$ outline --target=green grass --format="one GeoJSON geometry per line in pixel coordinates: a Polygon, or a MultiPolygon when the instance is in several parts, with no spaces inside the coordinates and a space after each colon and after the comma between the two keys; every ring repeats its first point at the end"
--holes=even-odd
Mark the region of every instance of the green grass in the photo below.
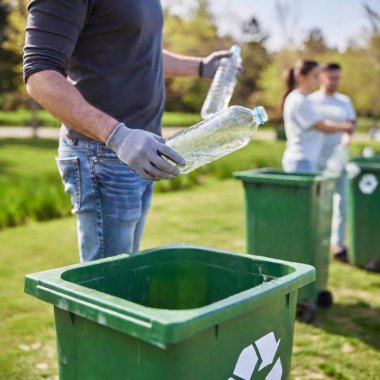
{"type": "MultiPolygon", "coordinates": [[[[25,223],[29,220],[46,220],[69,215],[70,211],[69,198],[64,192],[54,159],[57,154],[57,141],[49,140],[17,139],[0,139],[0,229],[25,223]]],[[[285,146],[284,142],[274,141],[255,141],[243,149],[201,168],[190,174],[178,177],[172,181],[161,181],[156,184],[156,192],[167,192],[193,188],[202,184],[206,178],[211,177],[218,179],[224,179],[231,178],[234,171],[263,167],[280,167],[283,150],[285,146]]],[[[351,148],[353,154],[360,154],[365,144],[361,143],[354,143],[351,148]]],[[[380,152],[380,144],[371,144],[376,150],[380,152]]]]}
{"type": "MultiPolygon", "coordinates": [[[[25,109],[20,109],[16,111],[0,111],[0,125],[11,126],[30,126],[32,118],[32,111],[25,109]]],[[[38,120],[41,125],[45,127],[58,127],[59,123],[56,119],[47,112],[43,110],[38,110],[37,113],[38,120]]]]}
{"type": "Polygon", "coordinates": [[[378,118],[360,117],[358,120],[358,130],[361,132],[368,132],[371,127],[375,125],[378,127],[380,127],[380,121],[378,118]]]}
{"type": "MultiPolygon", "coordinates": [[[[197,113],[171,112],[165,112],[163,116],[162,125],[165,127],[184,127],[193,125],[201,121],[200,115],[197,113]]],[[[0,111],[0,126],[30,126],[31,124],[32,114],[30,110],[21,108],[15,111],[0,111]]],[[[60,123],[52,116],[44,110],[38,110],[37,113],[39,122],[42,127],[59,127],[60,123]]],[[[370,128],[374,123],[374,119],[363,117],[358,117],[358,132],[367,133],[370,128]]],[[[275,124],[269,122],[260,128],[270,129],[276,128],[275,124]]],[[[378,124],[380,122],[376,119],[378,124]]]]}
{"type": "Polygon", "coordinates": [[[172,127],[170,126],[177,127],[184,127],[193,125],[201,121],[201,118],[199,114],[186,113],[176,112],[165,112],[163,116],[162,125],[166,127],[172,127]]]}
{"type": "MultiPolygon", "coordinates": [[[[0,228],[18,225],[30,220],[45,220],[70,215],[69,197],[63,192],[63,188],[54,159],[57,154],[57,141],[50,140],[14,139],[2,139],[0,143],[0,228]]],[[[175,191],[200,185],[206,177],[211,176],[221,179],[232,177],[232,171],[264,166],[279,166],[283,143],[262,141],[258,141],[244,149],[185,176],[180,176],[172,181],[162,181],[156,184],[156,192],[162,192],[175,191]]]]}
{"type": "Polygon", "coordinates": [[[70,207],[68,197],[64,193],[62,183],[57,170],[54,158],[57,151],[57,142],[48,140],[33,140],[5,139],[0,141],[0,228],[18,225],[31,220],[45,220],[70,215],[70,207]]]}
{"type": "MultiPolygon", "coordinates": [[[[66,265],[77,261],[76,230],[74,217],[40,223],[34,223],[0,232],[0,328],[0,380],[32,380],[53,379],[56,373],[54,326],[51,306],[23,294],[23,274],[66,265]],[[37,369],[38,365],[46,369],[37,369]]],[[[333,309],[320,313],[314,325],[296,324],[293,360],[293,379],[332,379],[373,380],[380,379],[380,300],[379,295],[380,277],[346,265],[333,262],[330,272],[330,289],[334,292],[335,302],[333,309]]],[[[186,242],[240,252],[244,252],[244,230],[243,191],[240,183],[234,180],[220,181],[210,179],[201,186],[178,192],[156,194],[143,241],[143,249],[174,242],[186,242]]]]}
{"type": "MultiPolygon", "coordinates": [[[[0,111],[0,126],[31,126],[32,115],[31,111],[27,109],[20,109],[16,111],[0,111]]],[[[197,123],[201,120],[199,114],[175,112],[164,112],[162,124],[166,127],[179,127],[193,125],[197,123]]],[[[38,110],[36,115],[41,126],[46,127],[59,127],[60,123],[52,116],[47,112],[43,110],[38,110]]]]}

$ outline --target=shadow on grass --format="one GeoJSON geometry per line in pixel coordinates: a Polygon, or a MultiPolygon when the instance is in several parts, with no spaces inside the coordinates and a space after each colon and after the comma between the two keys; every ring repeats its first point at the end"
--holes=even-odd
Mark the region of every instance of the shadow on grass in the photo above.
{"type": "Polygon", "coordinates": [[[339,335],[358,339],[378,350],[380,350],[380,308],[374,308],[367,303],[362,301],[351,304],[335,304],[329,309],[320,311],[317,319],[313,325],[331,334],[339,335]]]}
{"type": "Polygon", "coordinates": [[[58,142],[56,139],[52,139],[30,138],[3,138],[5,139],[0,139],[0,149],[9,146],[27,146],[35,148],[50,149],[57,149],[58,147],[58,142]]]}

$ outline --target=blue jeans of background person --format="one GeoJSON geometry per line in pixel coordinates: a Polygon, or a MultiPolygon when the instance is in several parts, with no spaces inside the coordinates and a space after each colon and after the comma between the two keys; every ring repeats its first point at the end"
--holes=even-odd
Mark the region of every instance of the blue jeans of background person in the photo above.
{"type": "Polygon", "coordinates": [[[347,213],[347,200],[348,180],[345,172],[337,180],[335,190],[333,197],[333,210],[332,229],[332,233],[331,242],[332,246],[343,249],[345,246],[345,236],[347,213]]]}
{"type": "Polygon", "coordinates": [[[282,165],[283,165],[283,169],[285,172],[292,173],[303,172],[307,173],[314,172],[316,169],[316,165],[311,161],[305,159],[299,160],[292,160],[286,159],[288,160],[283,160],[282,165]]]}
{"type": "Polygon", "coordinates": [[[153,182],[142,178],[119,160],[114,152],[102,144],[94,141],[74,140],[65,137],[60,139],[57,161],[59,171],[62,177],[66,192],[71,195],[72,207],[72,212],[76,213],[80,261],[89,261],[119,254],[137,252],[138,250],[151,200],[153,189],[153,182]]]}
{"type": "MultiPolygon", "coordinates": [[[[345,245],[345,238],[347,215],[347,205],[348,185],[348,181],[347,174],[344,170],[337,179],[335,188],[333,196],[333,209],[332,228],[331,245],[336,248],[344,249],[345,245]]],[[[325,170],[327,163],[327,157],[321,157],[319,162],[317,165],[317,170],[321,171],[325,170]]]]}

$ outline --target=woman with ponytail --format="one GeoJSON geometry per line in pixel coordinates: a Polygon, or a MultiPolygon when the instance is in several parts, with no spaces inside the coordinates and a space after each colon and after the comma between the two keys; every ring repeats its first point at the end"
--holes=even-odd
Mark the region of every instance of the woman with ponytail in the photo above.
{"type": "Polygon", "coordinates": [[[338,122],[329,120],[325,120],[317,114],[307,96],[317,89],[319,82],[319,66],[316,61],[308,60],[298,60],[294,67],[287,71],[285,78],[285,89],[282,101],[283,116],[287,140],[287,145],[282,162],[284,171],[289,172],[311,172],[316,170],[317,161],[322,145],[324,133],[328,133],[345,132],[352,133],[354,125],[350,122],[338,122]]]}

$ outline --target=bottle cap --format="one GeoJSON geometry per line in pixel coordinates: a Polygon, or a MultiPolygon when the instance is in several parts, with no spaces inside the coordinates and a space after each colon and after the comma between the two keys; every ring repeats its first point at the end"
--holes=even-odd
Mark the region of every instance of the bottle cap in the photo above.
{"type": "Polygon", "coordinates": [[[236,44],[232,46],[230,50],[234,55],[239,55],[240,57],[241,51],[241,47],[238,45],[236,44]]]}
{"type": "Polygon", "coordinates": [[[255,119],[259,125],[266,123],[268,120],[269,119],[266,111],[264,107],[260,106],[253,108],[252,112],[254,116],[255,119]]]}

